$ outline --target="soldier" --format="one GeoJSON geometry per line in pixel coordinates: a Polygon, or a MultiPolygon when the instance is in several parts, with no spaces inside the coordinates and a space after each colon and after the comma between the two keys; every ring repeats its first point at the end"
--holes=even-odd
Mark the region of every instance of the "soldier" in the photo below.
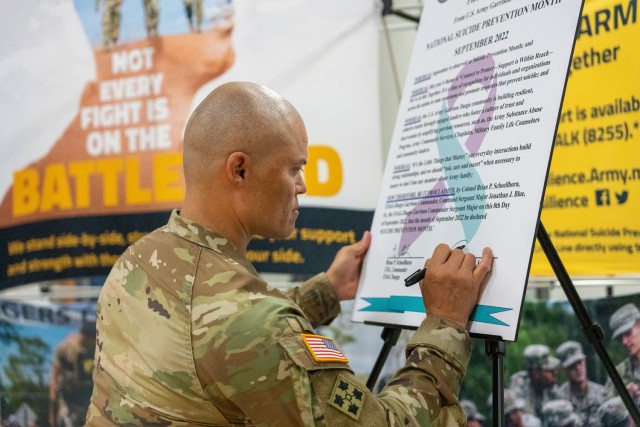
{"type": "Polygon", "coordinates": [[[159,11],[159,0],[143,0],[143,4],[145,13],[145,23],[147,35],[148,38],[157,37],[158,33],[159,11]]]}
{"type": "Polygon", "coordinates": [[[524,350],[524,354],[527,370],[517,372],[511,376],[510,381],[509,388],[513,389],[517,396],[523,399],[525,403],[524,411],[535,415],[541,419],[542,417],[542,406],[545,402],[550,400],[559,399],[561,395],[559,388],[556,382],[556,371],[559,366],[559,360],[551,355],[548,346],[541,344],[534,344],[527,346],[524,350]]]}
{"type": "Polygon", "coordinates": [[[504,427],[541,427],[541,422],[539,418],[532,414],[524,412],[525,404],[524,400],[518,397],[516,393],[513,390],[506,388],[503,395],[504,413],[505,420],[504,427]]]}
{"type": "MultiPolygon", "coordinates": [[[[634,303],[628,303],[617,309],[612,315],[609,322],[609,326],[612,332],[612,340],[618,339],[621,344],[627,352],[628,357],[615,367],[625,385],[629,394],[636,404],[640,405],[640,312],[634,303]]],[[[618,395],[610,378],[605,384],[605,393],[608,398],[618,395]]]]}
{"type": "MultiPolygon", "coordinates": [[[[117,44],[120,35],[121,15],[121,10],[122,0],[104,0],[104,8],[102,16],[103,44],[105,50],[109,50],[117,44]]],[[[95,0],[95,6],[97,12],[99,10],[100,0],[95,0]]]]}
{"type": "Polygon", "coordinates": [[[184,133],[183,162],[186,190],[182,209],[172,211],[168,224],[142,238],[128,248],[114,266],[103,287],[98,302],[98,335],[93,392],[86,425],[209,425],[322,426],[387,424],[421,426],[432,424],[464,426],[465,420],[457,396],[470,357],[471,341],[465,326],[491,271],[493,253],[487,247],[477,265],[476,256],[440,243],[426,262],[426,276],[419,284],[428,315],[407,345],[407,362],[376,397],[353,373],[346,358],[331,339],[317,335],[312,327],[331,321],[340,311],[339,300],[354,299],[362,261],[372,238],[367,231],[359,242],[341,248],[326,272],[319,274],[286,295],[262,279],[245,256],[251,237],[284,238],[292,234],[299,211],[298,196],[307,190],[301,172],[308,156],[306,128],[298,112],[288,101],[261,85],[233,81],[215,88],[192,113],[184,133]]]}
{"type": "Polygon", "coordinates": [[[598,409],[598,414],[602,427],[630,427],[634,425],[632,422],[631,417],[622,400],[618,395],[605,401],[598,409]]]}
{"type": "Polygon", "coordinates": [[[57,427],[72,427],[82,425],[85,419],[87,409],[93,386],[92,377],[96,339],[95,330],[95,321],[84,321],[77,333],[71,333],[60,343],[56,349],[52,366],[52,372],[49,387],[49,425],[57,427]]]}
{"type": "Polygon", "coordinates": [[[184,0],[184,3],[186,15],[189,22],[190,32],[200,32],[203,18],[203,0],[184,0]]]}
{"type": "Polygon", "coordinates": [[[581,344],[575,341],[566,341],[556,348],[556,354],[559,358],[568,380],[560,386],[560,390],[564,398],[570,401],[573,405],[575,412],[580,416],[582,426],[599,426],[600,422],[597,414],[597,410],[604,400],[604,388],[602,385],[589,380],[587,374],[586,356],[583,352],[581,344]]]}
{"type": "Polygon", "coordinates": [[[481,427],[485,425],[486,417],[478,411],[477,407],[473,401],[467,400],[461,400],[460,404],[466,416],[467,420],[466,427],[481,427]]]}

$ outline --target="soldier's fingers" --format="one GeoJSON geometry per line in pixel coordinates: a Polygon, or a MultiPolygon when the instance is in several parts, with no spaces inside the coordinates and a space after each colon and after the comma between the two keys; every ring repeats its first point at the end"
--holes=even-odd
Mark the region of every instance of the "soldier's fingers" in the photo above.
{"type": "Polygon", "coordinates": [[[461,268],[473,272],[476,268],[476,258],[474,254],[470,253],[466,253],[461,260],[461,268]]]}
{"type": "Polygon", "coordinates": [[[465,253],[462,247],[452,249],[449,258],[447,262],[449,265],[457,269],[461,268],[463,265],[465,260],[469,254],[465,253]]]}
{"type": "Polygon", "coordinates": [[[371,234],[369,231],[365,231],[362,238],[357,242],[353,244],[348,247],[351,252],[353,256],[360,256],[364,254],[368,249],[370,245],[371,241],[371,234]]]}
{"type": "Polygon", "coordinates": [[[451,250],[447,244],[441,243],[435,248],[431,258],[426,261],[425,266],[428,267],[434,265],[440,265],[445,263],[451,254],[451,250]]]}
{"type": "MultiPolygon", "coordinates": [[[[492,269],[494,257],[491,249],[487,247],[483,249],[482,256],[480,262],[476,267],[473,273],[475,279],[480,282],[486,279],[490,273],[492,269]]],[[[475,262],[475,256],[474,258],[474,264],[475,262]]]]}

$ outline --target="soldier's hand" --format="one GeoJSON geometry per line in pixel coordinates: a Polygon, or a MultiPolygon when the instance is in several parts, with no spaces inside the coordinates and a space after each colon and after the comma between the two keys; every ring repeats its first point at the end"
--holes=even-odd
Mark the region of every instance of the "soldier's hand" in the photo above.
{"type": "Polygon", "coordinates": [[[476,258],[474,254],[465,253],[460,249],[451,250],[447,245],[441,244],[436,247],[431,258],[427,260],[425,264],[426,269],[425,278],[419,283],[426,310],[428,316],[436,316],[454,321],[466,328],[469,317],[488,281],[493,261],[493,254],[490,248],[484,248],[480,262],[476,267],[476,258]]]}
{"type": "Polygon", "coordinates": [[[336,255],[331,265],[326,273],[327,278],[336,290],[339,300],[347,300],[355,298],[357,287],[359,281],[362,264],[365,255],[371,243],[371,235],[369,231],[365,231],[361,240],[353,244],[341,248],[336,255]]]}

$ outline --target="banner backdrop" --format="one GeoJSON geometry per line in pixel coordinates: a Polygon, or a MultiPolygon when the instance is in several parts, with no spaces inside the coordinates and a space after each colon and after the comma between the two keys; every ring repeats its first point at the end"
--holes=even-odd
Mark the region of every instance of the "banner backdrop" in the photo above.
{"type": "MultiPolygon", "coordinates": [[[[640,199],[640,82],[637,76],[640,69],[640,45],[637,0],[587,0],[584,5],[561,116],[546,190],[541,219],[568,271],[573,276],[592,276],[634,274],[640,273],[640,218],[637,213],[640,199]]],[[[537,245],[530,275],[551,276],[553,272],[541,249],[537,245]]]]}
{"type": "Polygon", "coordinates": [[[308,193],[301,200],[301,222],[288,240],[282,242],[256,241],[248,255],[260,271],[314,273],[327,267],[339,247],[357,240],[370,223],[377,195],[382,166],[378,120],[377,2],[373,0],[311,2],[300,0],[282,2],[210,0],[180,1],[82,0],[0,2],[0,14],[8,18],[0,30],[0,94],[0,154],[4,162],[0,172],[0,289],[23,283],[64,277],[104,275],[127,245],[167,221],[169,210],[180,206],[183,195],[181,147],[184,127],[191,110],[215,86],[231,80],[248,80],[265,84],[289,99],[304,117],[309,135],[309,161],[305,171],[308,193]]]}

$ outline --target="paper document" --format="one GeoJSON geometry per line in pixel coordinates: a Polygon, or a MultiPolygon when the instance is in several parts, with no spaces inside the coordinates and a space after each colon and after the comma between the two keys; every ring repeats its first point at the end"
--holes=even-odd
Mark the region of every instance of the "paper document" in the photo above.
{"type": "Polygon", "coordinates": [[[516,337],[545,183],[582,1],[576,0],[550,0],[529,2],[476,0],[456,1],[439,0],[425,3],[384,174],[381,193],[372,224],[373,242],[366,258],[352,320],[415,327],[424,319],[424,307],[418,286],[405,288],[403,279],[420,268],[439,243],[460,246],[479,256],[486,245],[493,249],[495,257],[491,279],[473,315],[471,332],[513,341],[516,337]]]}

